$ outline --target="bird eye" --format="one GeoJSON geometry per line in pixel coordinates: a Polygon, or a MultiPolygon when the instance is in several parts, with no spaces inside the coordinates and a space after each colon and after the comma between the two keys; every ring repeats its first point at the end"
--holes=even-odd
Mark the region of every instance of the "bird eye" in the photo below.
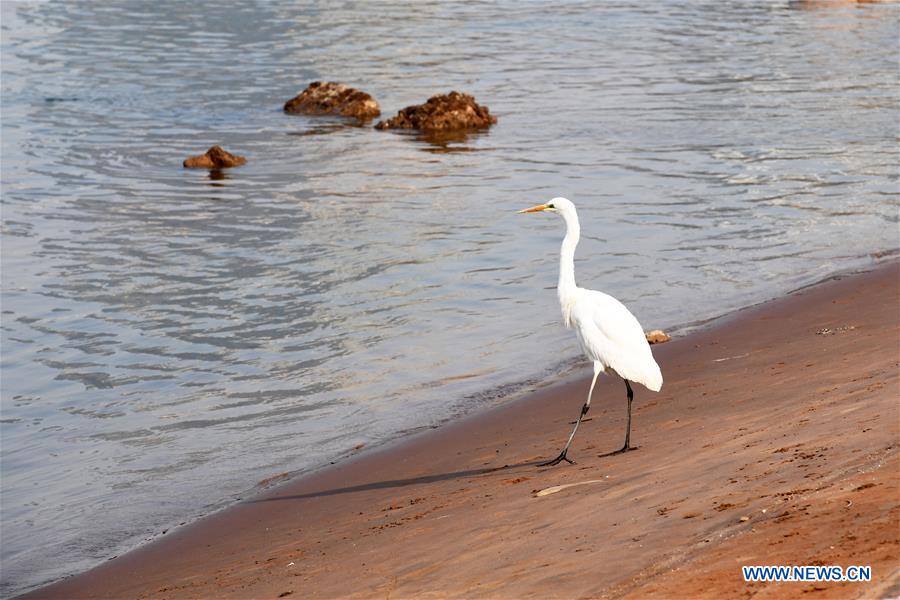
{"type": "Polygon", "coordinates": [[[552,203],[550,204],[548,204],[547,208],[552,209],[556,208],[555,207],[552,203]]]}

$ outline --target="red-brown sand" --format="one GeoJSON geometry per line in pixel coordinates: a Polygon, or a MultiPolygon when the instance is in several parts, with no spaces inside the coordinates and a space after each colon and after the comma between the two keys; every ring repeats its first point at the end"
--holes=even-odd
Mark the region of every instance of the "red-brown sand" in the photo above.
{"type": "Polygon", "coordinates": [[[667,381],[658,395],[637,387],[632,439],[640,449],[619,456],[601,456],[622,444],[625,413],[624,384],[610,376],[599,381],[589,421],[583,424],[569,454],[579,463],[539,469],[534,463],[557,454],[585,397],[589,380],[583,376],[558,383],[497,408],[303,477],[188,526],[86,573],[37,591],[33,596],[47,598],[405,598],[418,597],[519,598],[721,598],[748,597],[871,598],[900,594],[900,381],[900,267],[893,263],[866,274],[846,276],[741,312],[701,332],[653,348],[667,381]],[[744,583],[741,565],[871,565],[871,583],[744,583]],[[554,494],[537,496],[539,489],[584,482],[554,494]]]}

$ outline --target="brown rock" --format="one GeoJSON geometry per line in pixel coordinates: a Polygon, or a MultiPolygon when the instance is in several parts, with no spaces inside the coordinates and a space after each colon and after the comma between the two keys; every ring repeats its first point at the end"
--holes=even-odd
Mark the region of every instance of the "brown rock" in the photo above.
{"type": "Polygon", "coordinates": [[[672,338],[670,336],[661,330],[653,330],[645,334],[647,340],[649,344],[657,344],[667,342],[672,338]]]}
{"type": "Polygon", "coordinates": [[[284,104],[284,112],[313,115],[337,115],[356,118],[362,120],[370,119],[380,115],[380,109],[378,103],[369,94],[339,83],[318,81],[312,83],[301,93],[284,104]]]}
{"type": "Polygon", "coordinates": [[[243,165],[247,162],[245,158],[237,155],[232,154],[226,151],[216,144],[208,150],[205,154],[188,158],[183,163],[184,168],[197,168],[218,169],[243,165]]]}
{"type": "Polygon", "coordinates": [[[386,121],[379,122],[375,127],[379,129],[399,128],[404,129],[435,130],[448,130],[481,128],[488,127],[497,122],[497,117],[490,114],[488,107],[477,104],[474,98],[470,95],[453,91],[448,94],[432,96],[425,104],[406,107],[398,112],[397,116],[386,121]]]}

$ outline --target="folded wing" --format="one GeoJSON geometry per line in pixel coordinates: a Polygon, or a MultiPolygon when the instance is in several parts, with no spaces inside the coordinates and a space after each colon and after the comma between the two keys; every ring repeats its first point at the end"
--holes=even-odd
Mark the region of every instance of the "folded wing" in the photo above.
{"type": "Polygon", "coordinates": [[[622,377],[630,381],[642,384],[650,390],[660,391],[663,381],[660,370],[654,359],[640,323],[626,307],[612,296],[593,290],[580,289],[580,293],[573,316],[579,325],[576,329],[581,343],[587,355],[594,360],[600,361],[605,367],[611,368],[622,377]]]}

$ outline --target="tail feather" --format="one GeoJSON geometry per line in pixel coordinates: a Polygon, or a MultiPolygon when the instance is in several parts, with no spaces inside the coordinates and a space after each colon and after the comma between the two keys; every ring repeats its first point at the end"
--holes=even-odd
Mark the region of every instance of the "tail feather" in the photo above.
{"type": "Polygon", "coordinates": [[[629,380],[640,384],[652,391],[659,392],[663,383],[663,378],[659,367],[653,360],[651,365],[647,365],[647,368],[642,369],[638,372],[634,372],[627,375],[619,373],[620,375],[629,380]]]}

